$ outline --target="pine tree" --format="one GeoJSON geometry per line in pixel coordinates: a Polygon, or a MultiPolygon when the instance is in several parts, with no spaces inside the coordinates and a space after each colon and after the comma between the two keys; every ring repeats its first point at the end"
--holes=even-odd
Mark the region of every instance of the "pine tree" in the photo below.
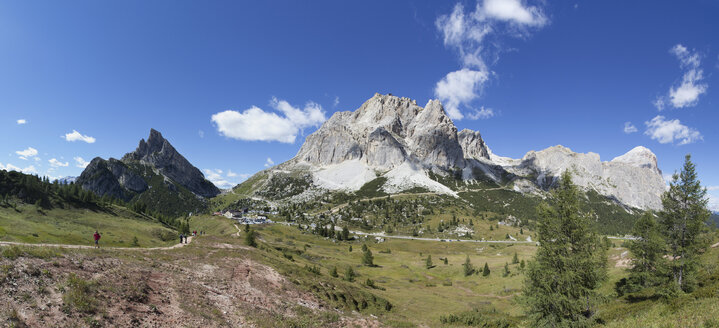
{"type": "Polygon", "coordinates": [[[448,265],[448,258],[446,257],[443,259],[444,265],[448,265]]]}
{"type": "Polygon", "coordinates": [[[592,227],[589,215],[580,213],[577,187],[572,182],[570,172],[566,171],[562,174],[559,186],[553,193],[554,205],[541,204],[537,209],[539,218],[537,224],[539,236],[539,245],[534,260],[529,263],[524,283],[523,298],[527,307],[527,314],[533,321],[533,326],[585,326],[589,324],[599,297],[596,290],[606,278],[606,252],[592,227]]]}
{"type": "Polygon", "coordinates": [[[250,231],[250,227],[249,224],[245,224],[244,231],[244,232],[248,232],[250,231]]]}
{"type": "Polygon", "coordinates": [[[505,263],[503,275],[505,277],[509,275],[510,274],[509,265],[506,261],[505,263]]]}
{"type": "Polygon", "coordinates": [[[696,172],[695,166],[691,161],[690,155],[686,155],[684,166],[679,174],[674,174],[669,190],[662,195],[663,210],[659,213],[660,223],[664,231],[670,254],[674,260],[669,261],[669,273],[677,288],[687,292],[692,291],[696,271],[698,250],[704,246],[699,236],[705,228],[705,222],[710,218],[710,213],[707,208],[708,200],[706,196],[707,191],[701,185],[696,172]]]}
{"type": "Polygon", "coordinates": [[[251,247],[257,247],[256,236],[255,230],[251,229],[245,233],[245,244],[251,247]]]}
{"type": "Polygon", "coordinates": [[[518,255],[515,251],[512,261],[512,264],[518,264],[519,262],[518,255]]]}
{"type": "Polygon", "coordinates": [[[431,258],[431,254],[429,255],[428,256],[425,262],[425,264],[427,269],[431,269],[433,266],[432,260],[431,258]]]}
{"type": "Polygon", "coordinates": [[[348,266],[345,272],[345,276],[344,277],[346,281],[353,282],[355,279],[356,275],[354,271],[351,266],[348,266]]]}
{"type": "Polygon", "coordinates": [[[663,257],[666,251],[666,243],[659,230],[659,226],[652,213],[646,211],[635,223],[631,234],[638,239],[629,242],[628,247],[632,254],[632,264],[629,277],[619,281],[616,286],[616,291],[620,296],[624,294],[638,291],[645,287],[658,285],[664,280],[660,277],[665,274],[666,261],[663,257]]]}
{"type": "Polygon", "coordinates": [[[464,276],[469,276],[473,274],[475,270],[473,266],[470,261],[469,256],[467,256],[465,261],[463,265],[464,276]]]}
{"type": "Polygon", "coordinates": [[[336,278],[337,276],[338,278],[338,274],[336,266],[333,266],[331,270],[330,269],[330,274],[331,276],[336,278]]]}
{"type": "Polygon", "coordinates": [[[373,260],[373,256],[371,251],[365,245],[364,250],[362,261],[362,264],[370,267],[374,266],[373,260]]]}
{"type": "Polygon", "coordinates": [[[349,245],[348,251],[351,252],[353,251],[352,245],[349,245]]]}
{"type": "Polygon", "coordinates": [[[521,260],[520,265],[520,270],[524,270],[525,266],[525,261],[523,260],[521,260]]]}
{"type": "Polygon", "coordinates": [[[486,277],[487,276],[489,276],[491,272],[489,268],[487,263],[485,261],[485,264],[483,270],[482,275],[486,277]]]}
{"type": "Polygon", "coordinates": [[[344,226],[342,232],[342,236],[344,240],[349,240],[349,230],[347,226],[344,226]]]}

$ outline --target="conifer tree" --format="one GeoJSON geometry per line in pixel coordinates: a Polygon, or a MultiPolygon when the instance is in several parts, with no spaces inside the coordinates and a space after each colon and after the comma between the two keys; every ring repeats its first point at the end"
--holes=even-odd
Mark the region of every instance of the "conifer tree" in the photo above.
{"type": "Polygon", "coordinates": [[[510,274],[509,265],[506,261],[505,263],[503,275],[505,277],[509,275],[510,274]]]}
{"type": "Polygon", "coordinates": [[[580,212],[578,188],[572,183],[571,174],[566,170],[562,175],[559,186],[553,193],[554,205],[541,204],[537,209],[539,218],[538,225],[539,246],[534,259],[529,264],[524,283],[523,296],[528,316],[533,320],[533,325],[542,327],[547,326],[588,326],[598,300],[597,288],[606,278],[606,252],[591,225],[590,216],[580,212]]]}
{"type": "Polygon", "coordinates": [[[425,264],[427,269],[431,269],[433,266],[432,260],[431,257],[431,253],[427,258],[425,264]]]}
{"type": "Polygon", "coordinates": [[[351,266],[348,266],[345,272],[345,276],[344,277],[346,281],[353,282],[355,279],[356,275],[354,271],[351,266]]]}
{"type": "Polygon", "coordinates": [[[362,264],[368,266],[374,266],[373,260],[373,256],[371,251],[364,244],[364,252],[362,260],[362,264]]]}
{"type": "Polygon", "coordinates": [[[337,276],[338,278],[338,274],[336,266],[333,266],[331,270],[330,269],[330,274],[331,276],[336,278],[337,276]]]}
{"type": "Polygon", "coordinates": [[[245,233],[245,244],[251,247],[257,247],[256,238],[256,234],[254,230],[252,229],[251,229],[245,233]]]}
{"type": "Polygon", "coordinates": [[[693,289],[697,263],[698,252],[704,245],[699,235],[706,228],[705,223],[711,215],[707,208],[708,200],[706,195],[707,191],[701,185],[696,172],[695,166],[691,161],[690,155],[686,155],[684,165],[680,173],[674,175],[668,191],[663,194],[662,199],[663,209],[659,214],[661,227],[664,231],[669,253],[673,260],[669,261],[669,273],[677,288],[687,292],[693,289]]]}
{"type": "Polygon", "coordinates": [[[519,262],[518,255],[515,251],[512,261],[512,264],[518,264],[519,262]]]}
{"type": "Polygon", "coordinates": [[[474,272],[475,271],[473,266],[470,261],[469,256],[467,256],[465,261],[463,265],[463,269],[464,273],[465,276],[469,276],[473,274],[474,272]]]}
{"type": "Polygon", "coordinates": [[[665,274],[664,270],[666,262],[663,256],[666,251],[666,243],[659,230],[659,226],[652,213],[646,212],[636,221],[631,234],[638,239],[630,241],[628,247],[632,254],[632,264],[629,270],[630,274],[628,278],[624,278],[617,283],[616,290],[620,296],[624,294],[638,291],[645,287],[658,285],[664,280],[660,277],[665,274]]]}
{"type": "Polygon", "coordinates": [[[486,277],[487,276],[489,276],[491,272],[489,268],[487,263],[485,261],[485,265],[484,266],[482,275],[486,277]]]}

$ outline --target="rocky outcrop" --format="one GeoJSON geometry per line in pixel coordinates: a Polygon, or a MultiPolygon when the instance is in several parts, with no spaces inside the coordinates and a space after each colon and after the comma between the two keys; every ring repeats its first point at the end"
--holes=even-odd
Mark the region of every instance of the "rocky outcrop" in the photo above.
{"type": "Polygon", "coordinates": [[[127,201],[149,189],[149,179],[156,175],[161,175],[169,191],[176,191],[175,182],[196,195],[203,197],[213,197],[220,193],[219,189],[206,179],[202,173],[182,156],[175,149],[158,131],[152,129],[147,142],[143,139],[136,150],[123,156],[121,160],[111,158],[107,160],[98,157],[93,159],[76,181],[84,189],[89,190],[100,196],[110,196],[127,201]]]}
{"type": "Polygon", "coordinates": [[[608,162],[602,162],[599,155],[595,153],[576,153],[565,147],[559,145],[539,151],[530,151],[520,160],[498,160],[507,171],[521,177],[529,179],[545,190],[555,186],[560,175],[566,170],[570,170],[573,176],[573,182],[581,187],[594,190],[603,195],[615,199],[621,203],[632,207],[644,209],[661,209],[661,195],[664,191],[665,185],[661,172],[658,168],[656,156],[648,149],[640,146],[631,150],[627,153],[608,162]]]}
{"type": "Polygon", "coordinates": [[[308,136],[295,158],[280,165],[278,169],[299,169],[312,171],[315,185],[332,190],[341,189],[356,190],[379,175],[388,178],[383,190],[393,192],[418,186],[434,191],[452,194],[452,190],[427,177],[429,171],[454,174],[460,171],[465,180],[477,179],[477,174],[482,174],[500,184],[511,178],[515,190],[522,192],[538,192],[552,188],[565,170],[571,170],[576,184],[586,189],[592,189],[625,205],[645,209],[658,209],[661,205],[660,196],[664,189],[664,181],[658,168],[656,156],[648,149],[640,146],[609,162],[602,162],[596,153],[575,153],[563,146],[551,147],[541,151],[530,151],[521,160],[497,156],[488,148],[479,132],[466,129],[459,132],[438,101],[431,99],[423,109],[414,100],[387,95],[376,94],[353,112],[337,112],[315,132],[308,136]]]}
{"type": "Polygon", "coordinates": [[[205,179],[201,171],[195,167],[176,150],[158,131],[151,129],[150,135],[146,141],[142,138],[136,150],[123,156],[122,161],[126,163],[137,162],[150,166],[158,170],[161,174],[186,188],[196,194],[207,198],[216,196],[220,193],[219,189],[209,181],[205,179]]]}

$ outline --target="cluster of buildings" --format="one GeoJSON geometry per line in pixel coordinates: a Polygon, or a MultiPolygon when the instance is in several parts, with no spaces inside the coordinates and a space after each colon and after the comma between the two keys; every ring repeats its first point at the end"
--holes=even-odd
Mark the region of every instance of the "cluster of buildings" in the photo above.
{"type": "Polygon", "coordinates": [[[229,210],[224,212],[215,212],[214,215],[220,216],[220,215],[237,221],[241,224],[257,224],[274,223],[263,215],[257,214],[260,213],[265,214],[261,211],[250,211],[246,208],[240,211],[234,210],[229,210]]]}

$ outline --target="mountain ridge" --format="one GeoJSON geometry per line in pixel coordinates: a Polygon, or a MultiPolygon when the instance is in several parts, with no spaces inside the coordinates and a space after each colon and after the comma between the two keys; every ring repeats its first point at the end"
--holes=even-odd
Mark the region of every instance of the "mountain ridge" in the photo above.
{"type": "Polygon", "coordinates": [[[418,106],[415,100],[388,95],[376,94],[354,111],[337,112],[316,131],[308,136],[295,157],[264,172],[309,171],[313,186],[330,190],[354,191],[380,176],[387,179],[382,188],[390,194],[417,187],[444,194],[456,195],[456,191],[431,178],[430,175],[459,177],[466,182],[488,178],[513,190],[524,193],[540,194],[552,188],[563,171],[569,169],[573,170],[577,184],[586,190],[593,190],[625,206],[641,209],[657,209],[661,207],[660,196],[664,189],[664,181],[658,168],[656,156],[647,148],[639,146],[612,160],[603,162],[596,153],[576,153],[561,145],[538,151],[529,151],[520,160],[495,155],[487,145],[480,132],[467,129],[458,130],[438,100],[430,100],[425,107],[418,106]]]}

